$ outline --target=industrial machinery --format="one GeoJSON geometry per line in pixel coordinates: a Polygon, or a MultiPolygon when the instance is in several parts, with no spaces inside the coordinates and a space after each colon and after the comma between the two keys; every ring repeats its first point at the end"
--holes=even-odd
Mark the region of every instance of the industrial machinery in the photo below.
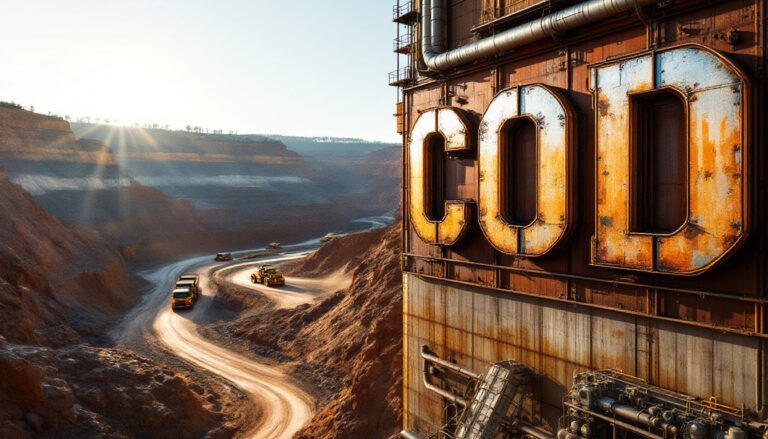
{"type": "Polygon", "coordinates": [[[285,285],[285,280],[284,275],[270,264],[264,264],[251,274],[251,282],[255,284],[261,283],[267,286],[281,286],[285,285]]]}
{"type": "Polygon", "coordinates": [[[393,10],[397,67],[388,80],[399,91],[396,105],[397,131],[403,135],[402,201],[403,337],[403,437],[466,438],[518,436],[566,439],[618,438],[747,439],[765,435],[768,412],[768,226],[766,90],[768,86],[768,0],[397,0],[393,10]],[[514,403],[493,380],[502,369],[515,378],[514,403]]]}
{"type": "Polygon", "coordinates": [[[751,421],[757,416],[753,413],[745,413],[743,409],[719,403],[716,398],[702,400],[648,384],[639,378],[629,376],[617,371],[587,371],[577,375],[571,390],[563,400],[566,413],[562,423],[566,426],[557,432],[557,439],[604,439],[616,437],[640,437],[650,439],[658,439],[674,437],[688,439],[762,439],[768,436],[768,424],[751,421]]]}

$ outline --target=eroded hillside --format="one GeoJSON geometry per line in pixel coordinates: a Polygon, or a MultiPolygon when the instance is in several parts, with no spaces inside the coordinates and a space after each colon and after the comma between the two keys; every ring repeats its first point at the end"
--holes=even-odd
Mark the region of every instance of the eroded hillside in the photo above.
{"type": "Polygon", "coordinates": [[[387,438],[399,431],[401,411],[402,361],[401,335],[402,331],[402,288],[399,261],[400,243],[399,228],[395,226],[346,236],[333,240],[308,257],[297,262],[286,263],[281,266],[287,274],[320,276],[344,270],[351,272],[352,280],[350,287],[325,296],[319,301],[296,308],[272,310],[251,315],[220,326],[217,330],[226,336],[250,343],[256,351],[285,361],[296,362],[299,376],[311,375],[327,393],[327,403],[308,425],[296,434],[297,438],[387,438]]]}
{"type": "Polygon", "coordinates": [[[0,262],[0,348],[0,438],[42,437],[78,438],[85,437],[137,437],[151,430],[164,437],[199,437],[221,423],[221,416],[205,399],[206,391],[199,387],[190,387],[185,379],[167,368],[125,351],[88,345],[85,340],[100,341],[107,325],[137,301],[138,282],[125,271],[122,259],[100,242],[94,242],[50,215],[21,187],[10,182],[4,171],[0,174],[0,262]]]}

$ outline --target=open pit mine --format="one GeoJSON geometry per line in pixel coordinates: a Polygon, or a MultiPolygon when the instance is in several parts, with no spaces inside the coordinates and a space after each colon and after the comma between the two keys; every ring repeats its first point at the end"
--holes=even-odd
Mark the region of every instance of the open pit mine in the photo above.
{"type": "Polygon", "coordinates": [[[571,439],[641,438],[739,439],[768,437],[766,226],[766,1],[550,0],[399,0],[395,5],[397,68],[388,81],[402,91],[396,109],[398,131],[403,135],[402,257],[404,298],[403,438],[482,438],[515,437],[571,439]]]}

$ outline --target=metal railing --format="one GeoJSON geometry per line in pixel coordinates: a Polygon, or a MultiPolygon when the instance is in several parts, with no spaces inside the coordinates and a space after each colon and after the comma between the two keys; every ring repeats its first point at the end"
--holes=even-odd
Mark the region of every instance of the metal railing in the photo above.
{"type": "Polygon", "coordinates": [[[532,7],[550,3],[546,0],[506,0],[502,6],[483,9],[481,13],[480,24],[484,24],[495,20],[521,11],[532,7]]]}
{"type": "Polygon", "coordinates": [[[393,20],[396,20],[410,13],[414,12],[413,4],[414,3],[410,0],[403,2],[397,1],[393,7],[393,20]]]}
{"type": "Polygon", "coordinates": [[[389,73],[389,84],[394,86],[399,85],[414,79],[412,66],[406,66],[399,69],[389,73]]]}
{"type": "Polygon", "coordinates": [[[413,41],[412,35],[411,33],[408,33],[397,36],[394,40],[394,52],[403,52],[412,45],[413,41]]]}

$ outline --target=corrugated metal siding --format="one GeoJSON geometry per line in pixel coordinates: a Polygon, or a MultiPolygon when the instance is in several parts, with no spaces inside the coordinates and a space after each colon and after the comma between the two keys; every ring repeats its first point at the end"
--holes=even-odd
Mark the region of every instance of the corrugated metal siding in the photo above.
{"type": "MultiPolygon", "coordinates": [[[[405,337],[408,353],[418,353],[424,344],[440,356],[454,360],[458,365],[483,373],[492,362],[513,359],[523,362],[537,373],[534,394],[535,403],[529,407],[528,417],[543,418],[551,427],[556,425],[562,395],[571,387],[573,374],[592,369],[618,369],[656,384],[701,398],[716,395],[723,403],[751,408],[758,407],[758,395],[763,384],[756,368],[763,353],[758,339],[699,328],[689,328],[673,323],[658,323],[645,319],[502,294],[471,287],[456,287],[444,281],[423,279],[413,274],[406,274],[407,327],[405,337]]],[[[419,355],[408,355],[407,405],[408,419],[420,419],[425,431],[434,431],[441,421],[443,405],[435,395],[423,388],[421,381],[422,364],[419,355]]]]}

